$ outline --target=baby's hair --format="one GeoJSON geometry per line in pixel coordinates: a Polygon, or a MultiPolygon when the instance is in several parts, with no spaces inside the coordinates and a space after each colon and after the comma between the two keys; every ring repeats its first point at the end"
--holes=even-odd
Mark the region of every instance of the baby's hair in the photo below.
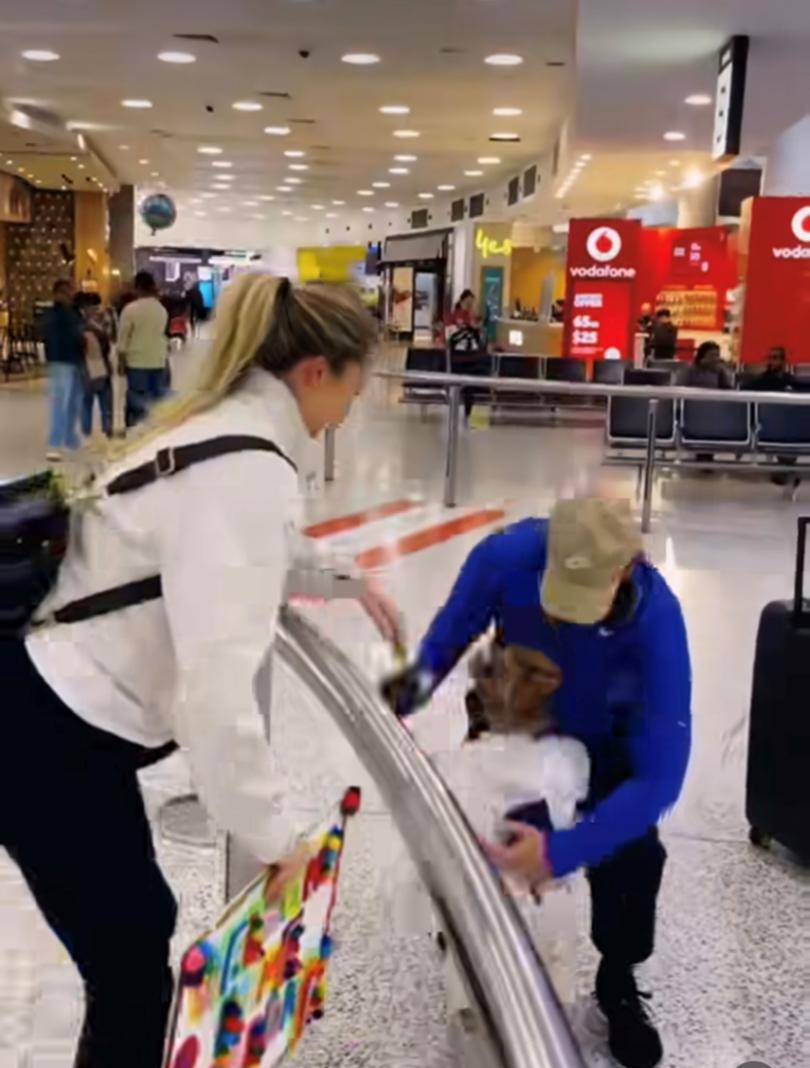
{"type": "Polygon", "coordinates": [[[475,683],[473,691],[468,695],[467,706],[471,721],[471,736],[476,736],[486,730],[499,734],[525,734],[535,737],[555,731],[556,725],[550,706],[550,698],[561,684],[562,674],[558,666],[541,652],[521,646],[504,646],[497,638],[485,649],[473,655],[470,664],[470,674],[475,683]]]}

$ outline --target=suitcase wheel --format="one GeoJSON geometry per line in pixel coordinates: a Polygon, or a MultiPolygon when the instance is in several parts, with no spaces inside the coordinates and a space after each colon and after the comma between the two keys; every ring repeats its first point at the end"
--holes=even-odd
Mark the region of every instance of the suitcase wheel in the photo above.
{"type": "Polygon", "coordinates": [[[763,849],[769,849],[771,842],[771,836],[757,827],[752,825],[749,830],[749,840],[753,846],[763,849]]]}

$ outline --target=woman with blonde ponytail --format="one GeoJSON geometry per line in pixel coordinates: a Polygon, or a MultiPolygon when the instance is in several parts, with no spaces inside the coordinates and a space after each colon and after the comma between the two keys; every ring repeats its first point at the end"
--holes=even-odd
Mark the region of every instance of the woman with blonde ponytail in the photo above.
{"type": "MultiPolygon", "coordinates": [[[[0,666],[4,683],[4,753],[12,755],[0,776],[0,842],[17,862],[46,918],[72,956],[86,984],[87,1006],[77,1065],[86,1068],[159,1068],[171,991],[168,950],[176,913],[175,900],[157,865],[135,771],[180,743],[188,754],[195,785],[213,818],[265,862],[289,854],[288,863],[301,863],[293,841],[275,810],[270,758],[254,690],[272,647],[278,609],[289,587],[300,501],[296,465],[309,439],[343,420],[360,388],[374,333],[371,319],[355,294],[337,287],[293,288],[289,282],[254,273],[237,279],[223,295],[214,336],[194,389],[161,405],[103,478],[100,498],[76,516],[58,581],[27,639],[0,641],[0,666]]],[[[397,613],[385,598],[358,582],[358,596],[387,639],[398,639],[397,613]]]]}

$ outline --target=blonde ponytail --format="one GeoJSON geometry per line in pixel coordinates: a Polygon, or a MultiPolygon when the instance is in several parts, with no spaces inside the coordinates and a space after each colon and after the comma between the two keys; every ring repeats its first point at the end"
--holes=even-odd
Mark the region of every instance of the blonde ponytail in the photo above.
{"type": "Polygon", "coordinates": [[[348,361],[363,362],[371,348],[375,334],[372,319],[357,295],[346,287],[318,285],[302,289],[293,288],[289,281],[265,274],[251,273],[239,277],[223,292],[216,314],[214,338],[192,390],[159,405],[141,432],[132,436],[123,450],[128,452],[154,437],[213,407],[231,393],[252,365],[257,365],[277,376],[282,376],[306,356],[324,355],[335,373],[341,373],[348,361]]]}

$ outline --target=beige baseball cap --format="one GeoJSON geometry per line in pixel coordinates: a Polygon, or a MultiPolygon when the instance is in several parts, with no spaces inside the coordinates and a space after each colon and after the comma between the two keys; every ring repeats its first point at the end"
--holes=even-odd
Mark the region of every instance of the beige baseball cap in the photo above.
{"type": "Polygon", "coordinates": [[[642,539],[628,500],[618,499],[585,498],[558,501],[550,516],[546,569],[541,588],[541,605],[548,615],[566,622],[588,625],[598,622],[608,615],[616,592],[618,573],[643,551],[642,539]]]}

